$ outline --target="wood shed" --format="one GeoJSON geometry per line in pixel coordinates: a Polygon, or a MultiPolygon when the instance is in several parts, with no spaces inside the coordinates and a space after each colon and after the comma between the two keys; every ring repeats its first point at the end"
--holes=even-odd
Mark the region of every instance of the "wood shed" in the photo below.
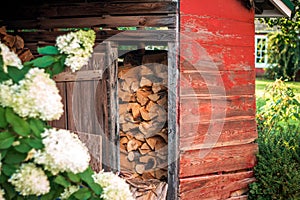
{"type": "MultiPolygon", "coordinates": [[[[25,45],[14,49],[25,61],[37,56],[37,47],[55,44],[55,37],[80,28],[96,30],[96,43],[93,56],[87,66],[75,73],[66,71],[56,76],[55,80],[63,98],[65,113],[61,119],[50,123],[52,126],[69,129],[78,132],[91,150],[93,167],[97,170],[105,169],[119,172],[130,180],[137,199],[202,199],[247,199],[247,188],[249,183],[255,181],[253,170],[256,161],[255,157],[258,147],[254,142],[257,137],[255,117],[254,21],[256,8],[253,0],[131,0],[27,0],[20,2],[13,0],[7,2],[8,6],[1,6],[0,25],[7,29],[0,34],[1,41],[9,44],[13,48],[18,37],[24,40],[25,45]],[[133,181],[132,176],[138,180],[133,181]]],[[[260,5],[259,11],[261,14],[264,7],[260,5]]]]}

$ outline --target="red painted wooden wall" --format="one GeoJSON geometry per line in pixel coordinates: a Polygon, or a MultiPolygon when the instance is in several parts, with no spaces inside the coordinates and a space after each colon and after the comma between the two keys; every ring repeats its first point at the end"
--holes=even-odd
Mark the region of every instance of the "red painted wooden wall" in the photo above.
{"type": "Polygon", "coordinates": [[[247,185],[254,181],[252,170],[256,162],[255,155],[258,148],[254,141],[257,137],[255,118],[255,79],[254,56],[254,11],[246,9],[239,0],[180,0],[180,93],[179,102],[180,150],[179,173],[180,184],[179,189],[180,199],[215,199],[246,199],[247,185]]]}

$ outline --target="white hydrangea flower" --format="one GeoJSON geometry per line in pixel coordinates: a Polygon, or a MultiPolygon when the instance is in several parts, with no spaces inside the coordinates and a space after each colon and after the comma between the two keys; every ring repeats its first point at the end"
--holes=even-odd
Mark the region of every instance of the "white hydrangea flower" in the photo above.
{"type": "Polygon", "coordinates": [[[0,200],[5,200],[4,196],[5,194],[4,190],[3,189],[2,190],[0,186],[0,200]]]}
{"type": "Polygon", "coordinates": [[[103,189],[103,193],[99,196],[105,200],[134,200],[128,184],[126,183],[125,179],[120,178],[120,177],[112,172],[107,172],[101,171],[98,173],[93,173],[92,177],[95,183],[99,184],[103,189]]]}
{"type": "Polygon", "coordinates": [[[15,187],[15,190],[24,196],[31,195],[35,195],[37,196],[45,194],[49,192],[50,190],[50,184],[48,180],[48,178],[43,170],[35,165],[34,163],[26,163],[21,165],[20,169],[17,170],[11,177],[8,181],[15,187]]]}
{"type": "Polygon", "coordinates": [[[9,81],[5,81],[1,83],[0,84],[0,105],[4,107],[8,106],[12,106],[13,99],[14,95],[14,90],[12,89],[13,85],[13,84],[12,80],[7,80],[9,81]]]}
{"type": "Polygon", "coordinates": [[[11,66],[16,67],[19,69],[21,69],[23,66],[21,61],[17,55],[12,51],[4,44],[0,42],[0,55],[2,55],[3,63],[3,70],[6,74],[7,72],[7,66],[11,66]]]}
{"type": "Polygon", "coordinates": [[[53,128],[51,129],[46,129],[44,133],[42,133],[42,137],[43,137],[42,141],[45,147],[42,151],[40,149],[34,156],[34,160],[36,163],[44,165],[44,169],[51,171],[52,174],[55,175],[60,172],[68,172],[79,173],[84,171],[88,168],[90,159],[90,155],[86,146],[81,142],[79,138],[76,134],[69,131],[70,130],[58,129],[53,128]]]}
{"type": "Polygon", "coordinates": [[[80,189],[80,187],[78,186],[72,185],[64,189],[63,193],[60,195],[60,199],[63,200],[67,199],[74,193],[80,189]]]}
{"type": "Polygon", "coordinates": [[[50,78],[49,74],[45,73],[43,69],[36,68],[32,68],[25,76],[25,78],[18,83],[20,84],[13,84],[11,80],[3,82],[0,86],[0,105],[7,107],[12,107],[15,112],[22,117],[26,117],[39,118],[46,121],[56,120],[60,118],[63,113],[63,105],[61,101],[61,97],[58,89],[56,85],[55,81],[50,78]]]}
{"type": "Polygon", "coordinates": [[[68,55],[65,61],[65,65],[69,66],[73,72],[80,70],[83,66],[88,64],[88,61],[92,54],[96,36],[94,31],[92,30],[87,31],[81,30],[80,30],[76,32],[71,32],[67,34],[63,35],[57,37],[56,41],[56,45],[61,53],[68,55]]]}

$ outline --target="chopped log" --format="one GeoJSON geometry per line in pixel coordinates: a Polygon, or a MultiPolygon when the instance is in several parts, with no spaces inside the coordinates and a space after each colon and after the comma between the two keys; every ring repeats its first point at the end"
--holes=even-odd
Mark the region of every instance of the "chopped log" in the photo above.
{"type": "Polygon", "coordinates": [[[145,106],[148,102],[149,100],[148,98],[149,92],[146,91],[141,89],[138,89],[136,93],[137,100],[138,104],[139,102],[141,106],[145,106]]]}
{"type": "Polygon", "coordinates": [[[152,81],[144,76],[141,78],[140,85],[138,86],[143,87],[151,87],[153,83],[152,82],[152,81]]]}
{"type": "Polygon", "coordinates": [[[135,129],[139,128],[140,125],[139,124],[135,124],[130,122],[126,122],[126,123],[121,124],[121,130],[125,132],[129,131],[133,131],[131,130],[135,129]]]}
{"type": "Polygon", "coordinates": [[[145,150],[151,150],[150,146],[146,143],[143,143],[141,147],[140,148],[140,149],[145,150]]]}
{"type": "Polygon", "coordinates": [[[127,113],[128,111],[129,113],[129,108],[128,104],[119,104],[119,115],[121,116],[127,113]]]}
{"type": "Polygon", "coordinates": [[[164,107],[167,105],[167,97],[165,94],[165,96],[158,100],[157,99],[157,104],[164,107]]]}
{"type": "Polygon", "coordinates": [[[145,142],[145,136],[141,133],[139,132],[135,134],[134,137],[138,140],[142,142],[145,142]]]}
{"type": "Polygon", "coordinates": [[[152,107],[156,105],[156,103],[150,100],[146,106],[147,107],[145,107],[148,112],[150,111],[152,107]]]}
{"type": "Polygon", "coordinates": [[[145,171],[145,165],[141,164],[137,164],[135,167],[135,171],[139,174],[143,174],[145,171]]]}
{"type": "Polygon", "coordinates": [[[165,129],[161,129],[163,130],[159,132],[156,134],[163,138],[166,143],[168,143],[168,134],[167,129],[163,128],[165,129]]]}
{"type": "Polygon", "coordinates": [[[123,170],[134,169],[135,165],[135,163],[133,162],[129,162],[127,158],[127,154],[123,152],[120,152],[120,168],[123,170]]]}
{"type": "Polygon", "coordinates": [[[167,143],[165,141],[161,136],[155,135],[155,136],[147,138],[146,139],[147,144],[149,145],[152,150],[156,150],[160,149],[165,146],[166,146],[167,143]]]}
{"type": "Polygon", "coordinates": [[[161,96],[156,93],[148,95],[148,98],[152,101],[157,102],[155,101],[159,100],[160,97],[161,96]]]}
{"type": "Polygon", "coordinates": [[[141,107],[139,111],[143,120],[148,121],[152,119],[149,117],[149,112],[144,108],[146,107],[141,107]]]}
{"type": "Polygon", "coordinates": [[[167,170],[159,169],[157,170],[155,170],[155,177],[160,180],[167,178],[167,172],[168,174],[167,170]]]}
{"type": "Polygon", "coordinates": [[[140,74],[144,76],[151,75],[153,74],[153,71],[148,67],[144,65],[143,65],[141,66],[140,67],[140,74]]]}
{"type": "Polygon", "coordinates": [[[140,146],[141,148],[142,142],[140,142],[140,141],[133,138],[134,139],[129,140],[127,144],[127,151],[129,152],[135,150],[137,150],[140,146]]]}
{"type": "Polygon", "coordinates": [[[131,83],[127,81],[126,82],[126,78],[124,81],[119,81],[119,89],[125,92],[131,92],[130,89],[131,83]]]}
{"type": "Polygon", "coordinates": [[[24,41],[20,36],[16,35],[16,40],[14,44],[14,47],[18,50],[19,49],[23,49],[24,47],[24,41]]]}
{"type": "Polygon", "coordinates": [[[16,41],[16,37],[12,35],[7,35],[9,34],[5,35],[2,39],[3,43],[10,48],[12,48],[14,45],[16,41]]]}
{"type": "Polygon", "coordinates": [[[141,155],[145,155],[150,152],[151,152],[151,149],[142,149],[140,148],[138,149],[141,154],[141,155]]]}
{"type": "Polygon", "coordinates": [[[139,81],[134,81],[131,83],[131,87],[130,88],[132,92],[137,92],[137,91],[139,88],[139,81]]]}
{"type": "Polygon", "coordinates": [[[125,145],[123,144],[127,144],[129,140],[128,139],[127,137],[121,137],[120,140],[120,144],[125,145]]]}
{"type": "Polygon", "coordinates": [[[150,156],[146,155],[147,156],[141,156],[139,159],[140,162],[145,164],[145,169],[147,170],[151,170],[151,169],[153,170],[156,166],[156,161],[155,157],[150,156]]]}
{"type": "Polygon", "coordinates": [[[120,90],[118,92],[118,96],[121,101],[124,102],[130,102],[132,98],[133,94],[132,96],[132,93],[120,90]]]}
{"type": "Polygon", "coordinates": [[[141,116],[140,109],[141,108],[140,104],[136,103],[131,103],[129,104],[130,106],[130,110],[132,113],[133,119],[135,119],[135,120],[139,118],[141,116]]]}
{"type": "Polygon", "coordinates": [[[135,161],[139,160],[139,159],[141,155],[138,151],[132,151],[128,153],[127,159],[132,162],[135,161]]]}
{"type": "Polygon", "coordinates": [[[31,49],[25,48],[17,52],[18,56],[23,63],[31,60],[35,58],[34,57],[30,50],[31,49]]]}
{"type": "Polygon", "coordinates": [[[161,91],[168,89],[160,83],[153,83],[152,88],[153,93],[157,93],[161,91]]]}

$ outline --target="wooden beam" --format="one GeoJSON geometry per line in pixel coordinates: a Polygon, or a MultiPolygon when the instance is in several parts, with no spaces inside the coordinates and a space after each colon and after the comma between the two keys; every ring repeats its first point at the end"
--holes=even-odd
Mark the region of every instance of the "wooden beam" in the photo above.
{"type": "Polygon", "coordinates": [[[69,18],[53,19],[46,19],[24,20],[3,20],[1,24],[2,25],[6,26],[7,29],[41,29],[64,28],[79,28],[102,27],[146,27],[144,26],[153,27],[175,27],[175,15],[154,15],[150,16],[126,16],[128,17],[120,16],[114,16],[92,17],[69,18]]]}

